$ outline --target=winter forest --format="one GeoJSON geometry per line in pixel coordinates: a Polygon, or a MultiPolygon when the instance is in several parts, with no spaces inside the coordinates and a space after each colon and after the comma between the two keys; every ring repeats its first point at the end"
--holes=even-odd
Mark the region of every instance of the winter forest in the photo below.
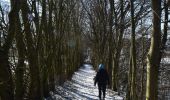
{"type": "Polygon", "coordinates": [[[170,30],[169,26],[170,18],[170,0],[0,0],[0,100],[97,100],[98,93],[97,86],[95,88],[93,81],[93,77],[97,71],[100,63],[104,64],[109,76],[110,84],[107,88],[106,96],[106,100],[170,100],[170,30]],[[116,96],[121,98],[115,98],[116,96]]]}

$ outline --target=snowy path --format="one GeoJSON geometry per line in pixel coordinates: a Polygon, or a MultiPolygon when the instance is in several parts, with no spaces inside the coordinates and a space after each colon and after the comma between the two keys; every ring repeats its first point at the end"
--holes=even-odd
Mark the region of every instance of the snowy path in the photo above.
{"type": "MultiPolygon", "coordinates": [[[[54,98],[51,100],[98,100],[98,93],[97,84],[95,88],[94,84],[93,79],[96,73],[93,69],[91,65],[88,65],[86,64],[82,67],[76,72],[74,74],[71,81],[66,81],[63,86],[56,87],[56,91],[52,98],[54,98]]],[[[115,95],[118,94],[108,89],[107,90],[106,95],[106,99],[104,100],[123,100],[123,98],[119,96],[115,95]]],[[[49,98],[48,100],[50,100],[49,98]]]]}

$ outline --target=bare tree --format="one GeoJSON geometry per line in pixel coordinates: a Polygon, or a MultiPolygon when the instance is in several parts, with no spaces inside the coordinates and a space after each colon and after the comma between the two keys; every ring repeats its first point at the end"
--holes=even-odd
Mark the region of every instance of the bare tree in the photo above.
{"type": "Polygon", "coordinates": [[[161,35],[161,0],[156,0],[158,1],[152,0],[152,6],[153,12],[152,10],[153,18],[153,30],[151,38],[151,43],[149,51],[147,57],[147,75],[146,92],[146,100],[157,100],[158,98],[158,70],[160,63],[160,58],[159,60],[160,55],[160,51],[161,35]],[[154,83],[154,84],[152,83],[153,81],[154,83]]]}
{"type": "Polygon", "coordinates": [[[15,22],[18,20],[14,17],[12,16],[17,16],[17,15],[19,11],[19,1],[15,0],[14,0],[12,1],[11,2],[11,10],[9,14],[9,25],[8,34],[4,44],[3,45],[0,49],[0,72],[1,70],[0,79],[0,91],[1,99],[8,100],[14,100],[14,86],[12,77],[11,66],[9,64],[9,60],[8,62],[9,57],[8,55],[10,47],[11,47],[13,39],[14,39],[15,33],[15,22]]]}

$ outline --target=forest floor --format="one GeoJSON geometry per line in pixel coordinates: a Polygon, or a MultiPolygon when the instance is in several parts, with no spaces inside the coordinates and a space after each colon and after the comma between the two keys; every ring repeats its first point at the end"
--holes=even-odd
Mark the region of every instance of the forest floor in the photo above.
{"type": "MultiPolygon", "coordinates": [[[[96,73],[92,66],[88,64],[84,64],[77,72],[75,72],[70,81],[66,81],[63,85],[64,86],[58,86],[57,85],[56,90],[53,94],[52,92],[52,96],[46,100],[98,100],[98,90],[97,85],[95,86],[94,87],[94,83],[93,79],[96,73]]],[[[123,97],[116,95],[119,93],[109,90],[111,89],[107,89],[106,92],[106,96],[105,100],[123,100],[123,97]]]]}

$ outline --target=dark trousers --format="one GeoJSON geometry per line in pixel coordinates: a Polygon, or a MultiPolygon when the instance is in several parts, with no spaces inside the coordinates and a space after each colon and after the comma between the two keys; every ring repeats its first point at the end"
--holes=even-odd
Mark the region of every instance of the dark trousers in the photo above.
{"type": "Polygon", "coordinates": [[[105,98],[106,90],[106,84],[100,84],[99,82],[98,87],[99,93],[99,97],[101,100],[101,96],[103,93],[103,98],[105,98]]]}

